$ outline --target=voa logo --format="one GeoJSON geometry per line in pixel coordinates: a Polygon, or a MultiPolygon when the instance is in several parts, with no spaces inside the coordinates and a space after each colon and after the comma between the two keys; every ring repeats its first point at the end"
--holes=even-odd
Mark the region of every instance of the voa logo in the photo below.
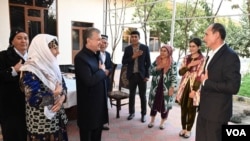
{"type": "Polygon", "coordinates": [[[230,136],[246,136],[246,133],[244,129],[226,129],[227,135],[230,136]]]}

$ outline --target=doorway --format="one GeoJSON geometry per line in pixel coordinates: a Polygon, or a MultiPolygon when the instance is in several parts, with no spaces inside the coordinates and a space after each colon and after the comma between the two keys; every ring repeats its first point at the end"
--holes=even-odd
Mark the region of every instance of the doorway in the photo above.
{"type": "Polygon", "coordinates": [[[74,59],[76,54],[82,49],[83,45],[83,37],[85,30],[89,27],[93,27],[93,23],[81,22],[72,21],[72,64],[74,64],[74,59]]]}

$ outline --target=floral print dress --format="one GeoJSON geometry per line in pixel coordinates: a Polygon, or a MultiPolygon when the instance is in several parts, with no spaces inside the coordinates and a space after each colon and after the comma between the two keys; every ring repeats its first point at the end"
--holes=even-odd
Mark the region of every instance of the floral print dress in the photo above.
{"type": "MultiPolygon", "coordinates": [[[[162,103],[165,110],[173,109],[172,108],[172,106],[174,102],[174,97],[173,95],[171,96],[168,95],[168,89],[171,87],[177,88],[177,66],[176,62],[172,62],[171,66],[167,72],[165,73],[164,74],[162,70],[156,70],[156,62],[153,62],[151,66],[150,67],[150,74],[152,75],[152,79],[150,91],[149,96],[148,104],[150,108],[163,107],[159,105],[157,106],[155,106],[154,102],[161,101],[163,100],[164,101],[160,103],[162,103]],[[157,96],[157,90],[159,86],[161,86],[163,90],[163,93],[162,100],[158,99],[155,99],[160,97],[162,96],[157,96]],[[160,84],[159,81],[162,81],[163,85],[157,85],[160,84]]],[[[156,109],[156,110],[160,112],[159,109],[156,109]]],[[[153,110],[155,110],[154,108],[153,110]]]]}
{"type": "MultiPolygon", "coordinates": [[[[66,130],[66,124],[68,120],[63,107],[58,111],[52,119],[49,119],[45,116],[44,111],[44,106],[53,105],[54,101],[53,94],[51,90],[42,83],[36,75],[31,72],[25,71],[22,73],[21,82],[20,80],[21,85],[21,89],[23,89],[25,93],[26,101],[26,113],[27,135],[27,140],[30,141],[68,141],[68,138],[66,130]]],[[[64,80],[63,81],[63,88],[66,95],[66,86],[64,80]]]]}

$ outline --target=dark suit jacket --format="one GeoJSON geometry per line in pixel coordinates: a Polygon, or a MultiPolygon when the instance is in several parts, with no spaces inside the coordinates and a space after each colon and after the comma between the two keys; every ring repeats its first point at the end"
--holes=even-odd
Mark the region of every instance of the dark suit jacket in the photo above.
{"type": "Polygon", "coordinates": [[[104,71],[100,69],[99,68],[99,56],[91,51],[85,47],[83,47],[83,49],[76,55],[74,60],[76,80],[77,100],[77,122],[78,126],[82,129],[88,130],[92,130],[103,126],[103,124],[108,123],[108,113],[107,104],[106,89],[105,80],[107,76],[106,76],[104,71]]]}
{"type": "MultiPolygon", "coordinates": [[[[141,79],[148,78],[149,78],[149,68],[151,64],[150,55],[148,46],[144,45],[145,44],[140,44],[138,49],[143,51],[143,54],[139,57],[138,58],[138,65],[140,76],[143,78],[141,79]]],[[[132,59],[133,52],[133,48],[132,45],[130,45],[126,47],[124,53],[122,60],[122,64],[125,65],[127,64],[127,79],[129,79],[133,72],[134,61],[136,60],[132,59]]]]}
{"type": "Polygon", "coordinates": [[[22,93],[20,87],[19,82],[20,74],[19,72],[17,76],[13,77],[11,71],[12,73],[12,69],[11,67],[16,65],[21,59],[23,64],[24,62],[23,58],[19,56],[16,52],[13,47],[9,47],[8,49],[1,52],[0,53],[0,91],[1,89],[0,96],[0,117],[7,119],[11,117],[21,118],[25,118],[25,96],[23,92],[22,93]]]}
{"type": "MultiPolygon", "coordinates": [[[[112,69],[112,65],[111,56],[109,52],[105,51],[106,57],[106,59],[104,63],[105,65],[105,67],[108,71],[109,69],[109,74],[110,76],[113,70],[112,69]]],[[[110,78],[111,77],[107,76],[106,81],[108,91],[111,91],[111,89],[110,85],[113,85],[109,83],[111,82],[110,79],[110,78]]]]}
{"type": "MultiPolygon", "coordinates": [[[[113,72],[112,65],[111,56],[109,52],[105,51],[105,53],[106,57],[105,62],[101,62],[104,63],[106,69],[109,70],[109,74],[106,79],[106,83],[107,91],[110,92],[111,90],[111,86],[110,88],[111,83],[110,85],[111,82],[109,76],[110,74],[111,76],[112,70],[113,72]]],[[[102,61],[100,51],[97,52],[97,53],[99,57],[99,60],[102,61]]]]}
{"type": "Polygon", "coordinates": [[[240,68],[240,61],[238,55],[225,43],[218,51],[214,56],[208,65],[208,78],[205,82],[201,89],[200,106],[199,116],[203,118],[211,121],[228,122],[232,115],[232,95],[237,94],[238,90],[239,91],[241,79],[240,68]]]}

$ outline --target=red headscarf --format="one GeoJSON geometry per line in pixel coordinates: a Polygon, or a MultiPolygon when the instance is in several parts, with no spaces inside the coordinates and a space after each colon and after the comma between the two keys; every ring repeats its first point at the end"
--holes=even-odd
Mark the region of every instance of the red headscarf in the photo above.
{"type": "Polygon", "coordinates": [[[156,58],[156,62],[157,66],[160,65],[164,65],[164,73],[166,73],[169,69],[171,65],[173,60],[172,56],[173,50],[171,46],[169,45],[164,45],[160,48],[166,48],[168,53],[168,56],[163,57],[160,55],[156,58]]]}

